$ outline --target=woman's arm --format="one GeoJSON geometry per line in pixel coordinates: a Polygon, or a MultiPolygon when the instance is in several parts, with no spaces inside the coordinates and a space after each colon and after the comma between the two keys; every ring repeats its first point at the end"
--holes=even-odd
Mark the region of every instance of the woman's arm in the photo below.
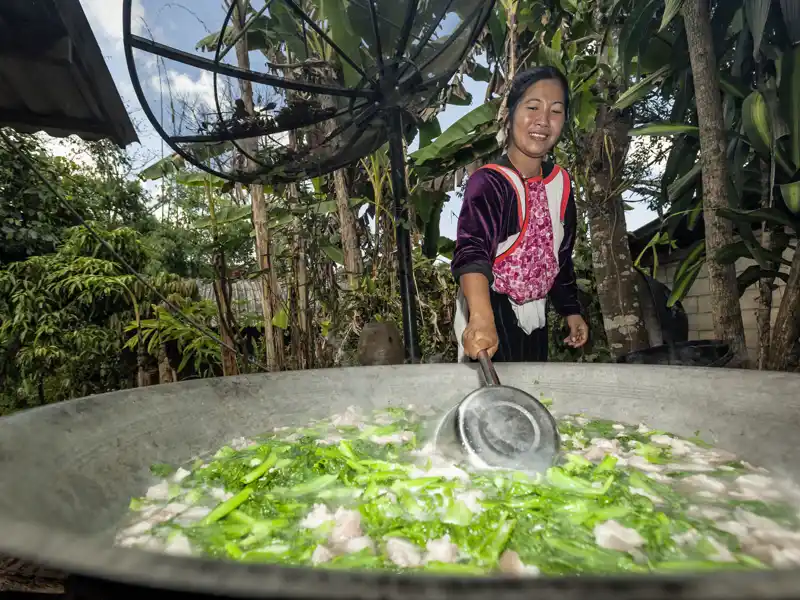
{"type": "Polygon", "coordinates": [[[470,320],[474,318],[484,320],[490,322],[494,321],[493,312],[490,299],[489,286],[489,281],[483,273],[474,272],[472,273],[466,273],[460,277],[460,284],[469,309],[469,316],[470,320]]]}
{"type": "Polygon", "coordinates": [[[451,267],[454,277],[460,284],[468,305],[470,318],[474,316],[494,320],[490,302],[489,289],[493,279],[492,266],[499,239],[503,214],[504,193],[502,176],[492,171],[481,169],[472,174],[467,184],[457,226],[457,240],[451,267]]]}
{"type": "Polygon", "coordinates": [[[581,314],[581,308],[578,298],[578,291],[573,261],[572,257],[577,233],[577,211],[572,190],[571,190],[565,212],[564,223],[564,236],[559,251],[559,261],[560,269],[549,295],[554,307],[559,314],[564,317],[581,314]]]}
{"type": "Polygon", "coordinates": [[[469,321],[462,338],[465,353],[475,360],[480,350],[486,350],[491,358],[497,350],[498,340],[490,298],[490,286],[493,279],[492,266],[498,243],[503,221],[504,195],[508,191],[503,189],[500,175],[488,170],[477,170],[470,178],[467,184],[457,227],[457,239],[451,268],[454,276],[459,283],[466,300],[469,314],[469,321]]]}
{"type": "Polygon", "coordinates": [[[451,270],[456,281],[461,281],[464,274],[482,274],[490,286],[493,280],[492,267],[501,229],[504,193],[502,176],[487,169],[478,169],[468,180],[458,220],[456,244],[451,265],[451,270]]]}

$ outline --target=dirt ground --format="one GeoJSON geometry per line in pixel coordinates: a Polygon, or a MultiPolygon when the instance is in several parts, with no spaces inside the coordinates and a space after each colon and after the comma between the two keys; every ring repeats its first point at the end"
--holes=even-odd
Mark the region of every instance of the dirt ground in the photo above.
{"type": "Polygon", "coordinates": [[[52,593],[56,594],[64,591],[63,584],[66,574],[0,555],[0,592],[6,591],[52,593]]]}

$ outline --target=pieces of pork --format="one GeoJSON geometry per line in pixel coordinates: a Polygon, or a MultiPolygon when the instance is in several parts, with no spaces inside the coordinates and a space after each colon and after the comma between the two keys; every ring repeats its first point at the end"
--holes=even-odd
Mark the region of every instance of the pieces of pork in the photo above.
{"type": "Polygon", "coordinates": [[[362,537],[361,520],[361,515],[358,511],[345,509],[340,507],[334,515],[334,525],[329,538],[331,543],[337,546],[345,545],[351,539],[362,537]]]}
{"type": "Polygon", "coordinates": [[[364,425],[364,419],[357,407],[353,406],[349,406],[343,413],[335,416],[331,419],[331,424],[336,427],[358,427],[364,425]]]}
{"type": "Polygon", "coordinates": [[[312,509],[300,523],[300,527],[307,529],[316,529],[329,522],[334,521],[334,515],[330,513],[326,505],[322,504],[315,504],[312,509]]]}
{"type": "Polygon", "coordinates": [[[540,574],[539,569],[532,565],[525,565],[520,558],[517,552],[510,550],[506,550],[501,556],[498,563],[498,567],[501,573],[518,577],[528,576],[534,577],[540,574]]]}
{"type": "Polygon", "coordinates": [[[615,439],[611,440],[603,438],[593,438],[590,442],[589,449],[585,452],[584,457],[588,460],[595,462],[601,461],[608,455],[619,456],[621,450],[619,440],[615,439]]]}
{"type": "Polygon", "coordinates": [[[364,536],[361,527],[361,516],[358,511],[346,509],[342,507],[338,508],[335,513],[331,513],[327,506],[323,504],[315,504],[311,511],[301,520],[300,526],[307,529],[316,529],[328,525],[332,525],[328,539],[328,545],[319,545],[315,551],[319,553],[316,560],[325,562],[337,554],[343,554],[356,553],[366,549],[374,550],[374,543],[368,536],[364,536]]]}
{"type": "Polygon", "coordinates": [[[380,436],[374,435],[369,438],[374,443],[380,445],[390,445],[388,444],[400,445],[408,442],[414,439],[414,432],[404,431],[380,436]]]}
{"type": "Polygon", "coordinates": [[[172,537],[168,542],[164,550],[168,554],[179,556],[192,556],[192,547],[188,538],[184,534],[179,534],[172,537]]]}
{"type": "Polygon", "coordinates": [[[430,562],[454,563],[458,560],[459,551],[458,546],[451,541],[449,534],[443,537],[435,540],[429,540],[426,545],[426,553],[423,560],[424,565],[430,562]]]}
{"type": "Polygon", "coordinates": [[[386,551],[389,558],[396,566],[403,568],[415,568],[421,566],[422,562],[422,554],[417,546],[406,539],[392,537],[386,540],[386,551]]]}
{"type": "Polygon", "coordinates": [[[594,527],[594,534],[597,545],[603,548],[624,552],[631,552],[644,545],[645,541],[642,537],[636,530],[624,526],[614,520],[610,520],[599,524],[594,527]]]}
{"type": "Polygon", "coordinates": [[[324,563],[328,562],[334,558],[334,554],[332,553],[330,549],[323,545],[318,545],[312,554],[311,559],[312,565],[316,566],[324,563]]]}

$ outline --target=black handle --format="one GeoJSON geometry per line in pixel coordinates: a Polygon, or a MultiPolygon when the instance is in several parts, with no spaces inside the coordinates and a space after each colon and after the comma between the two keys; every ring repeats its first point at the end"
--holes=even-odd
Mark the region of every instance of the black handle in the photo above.
{"type": "Polygon", "coordinates": [[[485,350],[481,350],[477,357],[480,365],[484,380],[486,386],[500,386],[501,384],[498,376],[490,358],[485,350]]]}

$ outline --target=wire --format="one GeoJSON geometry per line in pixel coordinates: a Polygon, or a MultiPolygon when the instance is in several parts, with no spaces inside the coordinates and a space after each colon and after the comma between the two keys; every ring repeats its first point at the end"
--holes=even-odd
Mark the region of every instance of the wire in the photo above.
{"type": "MultiPolygon", "coordinates": [[[[242,354],[218,337],[210,330],[199,324],[185,314],[171,302],[142,275],[135,269],[104,239],[88,224],[82,216],[52,184],[44,175],[23,149],[19,146],[0,128],[0,137],[21,156],[31,169],[62,204],[65,208],[77,218],[79,222],[104,248],[138,280],[156,296],[173,312],[176,317],[197,331],[242,358],[242,354]]],[[[243,358],[264,371],[270,370],[262,364],[248,356],[243,358]]]]}

